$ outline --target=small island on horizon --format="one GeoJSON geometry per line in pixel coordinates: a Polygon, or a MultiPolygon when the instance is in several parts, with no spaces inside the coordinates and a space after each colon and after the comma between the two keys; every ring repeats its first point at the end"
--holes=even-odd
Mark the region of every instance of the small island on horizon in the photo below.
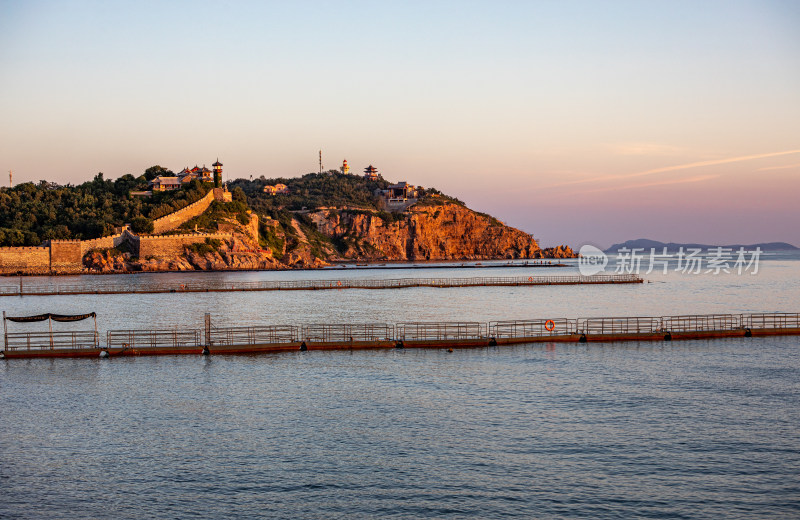
{"type": "Polygon", "coordinates": [[[131,173],[109,181],[100,172],[92,180],[76,186],[44,181],[0,188],[0,274],[57,274],[216,270],[248,270],[322,267],[338,262],[390,262],[562,258],[576,256],[568,245],[542,249],[532,235],[506,225],[493,216],[469,209],[463,202],[438,190],[384,179],[372,164],[361,174],[352,174],[345,160],[341,168],[292,178],[237,179],[222,183],[222,163],[215,161],[213,171],[197,166],[176,173],[155,165],[136,178],[131,173]]]}
{"type": "Polygon", "coordinates": [[[622,243],[614,244],[605,250],[606,253],[615,253],[621,249],[642,249],[648,251],[655,248],[658,251],[663,251],[665,247],[668,252],[675,252],[682,248],[685,249],[697,249],[706,250],[721,247],[736,250],[743,248],[746,250],[754,250],[758,248],[763,251],[796,251],[800,249],[792,244],[784,242],[769,242],[750,244],[710,244],[690,243],[662,242],[654,240],[641,238],[641,239],[628,240],[622,243]]]}

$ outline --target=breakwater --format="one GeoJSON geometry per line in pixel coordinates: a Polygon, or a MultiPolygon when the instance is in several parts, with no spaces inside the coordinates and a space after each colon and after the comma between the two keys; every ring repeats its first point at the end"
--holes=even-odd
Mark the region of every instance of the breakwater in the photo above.
{"type": "Polygon", "coordinates": [[[410,263],[406,262],[388,263],[372,263],[362,264],[356,261],[342,262],[336,263],[324,269],[327,270],[349,269],[368,270],[408,270],[431,269],[453,268],[464,269],[491,269],[514,268],[566,268],[571,266],[569,264],[559,263],[555,263],[551,260],[527,260],[523,262],[516,261],[505,263],[484,263],[480,262],[472,263],[443,263],[443,261],[432,261],[429,263],[410,263]]]}
{"type": "Polygon", "coordinates": [[[0,296],[38,296],[100,294],[141,294],[263,291],[330,290],[359,289],[395,289],[421,287],[446,288],[493,286],[522,286],[644,283],[642,277],[630,274],[615,275],[569,276],[468,277],[464,278],[405,278],[383,279],[345,279],[232,282],[156,283],[138,286],[130,284],[47,284],[24,285],[21,280],[18,285],[8,285],[0,286],[0,296]]]}
{"type": "Polygon", "coordinates": [[[800,335],[800,313],[755,313],[751,314],[717,314],[644,317],[546,318],[527,320],[480,322],[424,322],[337,324],[273,325],[242,327],[217,327],[212,325],[210,316],[206,315],[204,330],[194,329],[153,330],[149,329],[107,331],[103,346],[96,330],[58,332],[5,332],[3,356],[7,358],[62,357],[109,357],[135,355],[206,354],[247,354],[295,351],[393,348],[454,348],[499,346],[525,343],[564,342],[657,341],[787,335],[800,335]]]}

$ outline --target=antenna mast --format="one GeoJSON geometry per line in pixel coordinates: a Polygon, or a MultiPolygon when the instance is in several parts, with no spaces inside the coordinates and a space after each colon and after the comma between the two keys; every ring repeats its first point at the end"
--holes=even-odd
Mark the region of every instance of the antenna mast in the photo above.
{"type": "Polygon", "coordinates": [[[320,149],[319,154],[319,173],[321,174],[323,170],[322,156],[322,152],[320,149]]]}
{"type": "Polygon", "coordinates": [[[9,187],[13,187],[13,170],[9,170],[9,187]]]}

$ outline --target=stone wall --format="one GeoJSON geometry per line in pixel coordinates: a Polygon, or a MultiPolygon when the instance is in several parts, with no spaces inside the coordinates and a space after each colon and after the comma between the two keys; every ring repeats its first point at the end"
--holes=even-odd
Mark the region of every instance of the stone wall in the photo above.
{"type": "Polygon", "coordinates": [[[224,188],[213,188],[213,192],[215,200],[222,202],[232,202],[232,193],[228,191],[224,188]]]}
{"type": "Polygon", "coordinates": [[[0,274],[14,274],[18,272],[22,272],[26,274],[40,274],[49,272],[50,268],[50,247],[2,247],[0,250],[0,274]]]}
{"type": "Polygon", "coordinates": [[[231,240],[233,235],[229,233],[204,233],[202,234],[187,234],[163,236],[154,236],[150,235],[138,237],[138,247],[134,247],[138,252],[139,259],[156,258],[170,258],[182,254],[185,246],[198,243],[204,243],[206,239],[231,240]]]}
{"type": "Polygon", "coordinates": [[[90,250],[115,247],[125,241],[130,244],[133,255],[143,259],[148,258],[168,258],[183,254],[185,246],[198,243],[204,243],[206,239],[232,240],[232,233],[212,233],[159,236],[146,235],[138,236],[126,230],[122,234],[88,241],[51,241],[48,246],[36,247],[0,247],[0,274],[15,274],[19,272],[26,274],[71,273],[83,271],[83,255],[90,250]]]}
{"type": "Polygon", "coordinates": [[[250,220],[246,228],[256,243],[258,243],[259,237],[259,216],[251,211],[250,215],[250,220]]]}
{"type": "Polygon", "coordinates": [[[82,250],[81,241],[77,240],[54,240],[50,242],[50,270],[54,272],[75,272],[82,270],[82,250]]]}
{"type": "Polygon", "coordinates": [[[176,229],[186,222],[206,211],[211,204],[215,199],[215,190],[211,190],[201,199],[177,211],[155,220],[153,222],[154,227],[153,234],[161,234],[176,229]]]}
{"type": "MultiPolygon", "coordinates": [[[[164,236],[147,235],[138,236],[126,230],[119,234],[85,241],[73,240],[55,240],[44,246],[38,247],[0,247],[0,274],[15,274],[19,272],[26,274],[64,273],[81,272],[83,268],[83,257],[89,250],[114,248],[127,241],[131,247],[133,255],[142,258],[166,258],[182,254],[185,246],[205,242],[205,238],[224,240],[232,240],[232,233],[185,234],[164,236]]],[[[201,199],[188,206],[154,221],[154,233],[162,233],[175,229],[189,220],[205,212],[214,200],[228,202],[232,201],[232,194],[222,188],[214,188],[201,199]]],[[[247,229],[253,233],[254,238],[258,238],[258,216],[252,213],[247,229]]]]}
{"type": "Polygon", "coordinates": [[[81,241],[81,254],[84,255],[89,251],[99,249],[108,249],[119,246],[124,240],[123,233],[90,240],[81,241]]]}
{"type": "Polygon", "coordinates": [[[126,229],[122,232],[120,242],[127,242],[130,248],[131,255],[135,257],[139,257],[139,249],[140,237],[132,232],[128,229],[126,229]]]}

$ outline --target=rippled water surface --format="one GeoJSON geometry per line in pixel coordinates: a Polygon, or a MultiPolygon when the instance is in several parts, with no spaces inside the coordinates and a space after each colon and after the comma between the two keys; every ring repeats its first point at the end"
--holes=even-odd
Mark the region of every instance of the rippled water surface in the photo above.
{"type": "MultiPolygon", "coordinates": [[[[310,352],[273,355],[62,360],[5,360],[0,365],[0,517],[39,518],[449,517],[454,518],[800,518],[800,337],[652,343],[543,344],[483,349],[310,352]]],[[[232,293],[0,298],[0,306],[10,314],[99,312],[99,328],[200,327],[207,311],[218,325],[360,321],[473,320],[800,310],[800,261],[780,259],[764,262],[758,276],[651,275],[652,284],[615,286],[320,291],[304,293],[232,293]]],[[[218,273],[210,277],[234,280],[305,278],[556,274],[555,270],[519,268],[485,273],[455,269],[380,272],[218,273]]],[[[203,274],[102,277],[101,282],[145,283],[149,280],[195,280],[203,274]]]]}

